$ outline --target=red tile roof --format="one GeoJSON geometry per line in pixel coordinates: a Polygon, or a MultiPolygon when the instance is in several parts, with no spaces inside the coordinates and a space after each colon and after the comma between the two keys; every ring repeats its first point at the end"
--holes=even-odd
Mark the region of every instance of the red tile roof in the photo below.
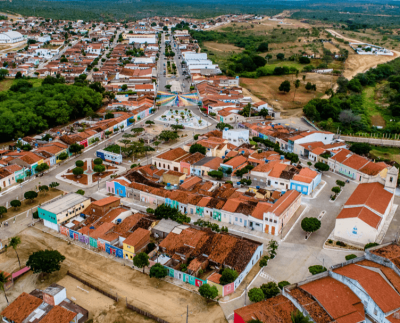
{"type": "Polygon", "coordinates": [[[393,288],[379,273],[366,268],[361,267],[360,265],[355,264],[351,264],[332,270],[336,273],[357,281],[366,292],[382,310],[382,311],[386,313],[394,310],[400,308],[400,296],[393,288]]]}
{"type": "Polygon", "coordinates": [[[298,287],[313,295],[325,309],[337,322],[344,323],[357,323],[362,321],[365,319],[364,310],[360,299],[352,291],[348,286],[330,277],[325,277],[300,286],[298,287]],[[361,305],[361,307],[357,307],[356,305],[361,305]]]}
{"type": "Polygon", "coordinates": [[[379,183],[375,182],[376,183],[363,183],[358,185],[356,189],[350,197],[345,204],[345,206],[359,206],[363,205],[371,208],[382,214],[384,214],[391,201],[393,194],[385,190],[383,185],[379,183]]]}
{"type": "Polygon", "coordinates": [[[130,246],[136,247],[141,244],[143,244],[143,241],[147,240],[150,241],[150,231],[142,228],[138,228],[122,242],[130,246]]]}
{"type": "Polygon", "coordinates": [[[24,292],[17,297],[14,301],[1,312],[1,315],[12,321],[16,323],[20,323],[28,317],[42,302],[42,300],[38,298],[24,292]]]}
{"type": "Polygon", "coordinates": [[[96,201],[91,204],[93,204],[97,206],[104,206],[119,200],[121,199],[118,197],[110,196],[112,197],[109,197],[96,201]]]}
{"type": "Polygon", "coordinates": [[[337,219],[359,218],[361,220],[373,228],[378,229],[379,225],[381,222],[382,218],[378,215],[368,209],[369,208],[363,207],[356,207],[352,208],[343,208],[339,214],[338,213],[337,219]]]}
{"type": "Polygon", "coordinates": [[[274,203],[269,211],[279,217],[301,194],[301,193],[295,190],[289,190],[284,194],[274,203]]]}
{"type": "Polygon", "coordinates": [[[189,154],[181,148],[180,147],[168,151],[164,153],[157,156],[155,157],[158,158],[167,160],[172,161],[176,159],[186,155],[187,154],[189,154]]]}
{"type": "Polygon", "coordinates": [[[61,323],[68,323],[72,321],[77,315],[77,314],[64,308],[60,306],[54,306],[40,322],[41,323],[56,323],[54,322],[61,323]]]}

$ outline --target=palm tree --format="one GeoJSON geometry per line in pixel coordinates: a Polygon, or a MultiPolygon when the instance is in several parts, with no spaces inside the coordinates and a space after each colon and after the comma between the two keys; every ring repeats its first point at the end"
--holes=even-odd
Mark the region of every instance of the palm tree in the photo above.
{"type": "Polygon", "coordinates": [[[304,316],[303,313],[298,310],[296,311],[291,313],[291,319],[292,323],[310,323],[312,322],[308,316],[304,316]]]}
{"type": "Polygon", "coordinates": [[[15,251],[17,255],[18,261],[21,269],[21,265],[18,253],[17,252],[17,248],[20,243],[21,245],[21,238],[17,236],[16,236],[12,238],[11,239],[9,243],[9,247],[10,245],[15,251]]]}
{"type": "Polygon", "coordinates": [[[0,272],[0,289],[3,290],[5,298],[6,298],[7,304],[9,304],[8,298],[7,298],[5,290],[5,283],[6,285],[9,281],[9,277],[4,274],[4,272],[0,272]]]}

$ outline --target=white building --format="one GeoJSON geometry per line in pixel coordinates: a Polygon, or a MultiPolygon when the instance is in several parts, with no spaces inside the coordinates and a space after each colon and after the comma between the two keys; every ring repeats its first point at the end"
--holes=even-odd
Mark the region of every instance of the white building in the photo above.
{"type": "Polygon", "coordinates": [[[18,32],[14,31],[8,31],[10,32],[5,32],[0,34],[0,43],[16,43],[24,40],[24,39],[23,35],[18,32]]]}
{"type": "Polygon", "coordinates": [[[245,143],[249,144],[249,130],[243,129],[231,129],[225,128],[223,131],[223,139],[230,141],[228,142],[236,146],[239,146],[245,143]]]}
{"type": "Polygon", "coordinates": [[[158,43],[158,39],[155,34],[130,34],[126,37],[129,37],[129,44],[136,43],[143,44],[147,43],[148,44],[154,44],[158,43]]]}
{"type": "Polygon", "coordinates": [[[375,242],[384,225],[385,222],[391,212],[394,212],[397,207],[393,208],[394,194],[388,191],[384,185],[377,183],[363,183],[359,185],[344,205],[336,220],[334,234],[335,239],[359,246],[363,246],[368,243],[375,242]]]}

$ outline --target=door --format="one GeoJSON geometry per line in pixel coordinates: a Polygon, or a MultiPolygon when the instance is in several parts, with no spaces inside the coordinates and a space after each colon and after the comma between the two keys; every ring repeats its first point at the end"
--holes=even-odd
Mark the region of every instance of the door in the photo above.
{"type": "Polygon", "coordinates": [[[244,227],[247,227],[247,220],[244,220],[244,227]]]}
{"type": "Polygon", "coordinates": [[[269,225],[266,225],[265,229],[265,233],[269,233],[269,225]]]}
{"type": "Polygon", "coordinates": [[[230,214],[229,218],[229,222],[231,225],[232,221],[232,218],[230,214]]]}
{"type": "Polygon", "coordinates": [[[275,235],[275,228],[273,225],[271,228],[271,234],[274,235],[275,235]]]}

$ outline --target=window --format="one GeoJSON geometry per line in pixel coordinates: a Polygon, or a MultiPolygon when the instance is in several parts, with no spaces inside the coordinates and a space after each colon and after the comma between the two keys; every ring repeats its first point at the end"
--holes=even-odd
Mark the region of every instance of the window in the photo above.
{"type": "Polygon", "coordinates": [[[240,218],[240,223],[242,223],[242,218],[240,218]]]}
{"type": "Polygon", "coordinates": [[[394,182],[393,181],[393,177],[390,177],[390,183],[394,182]]]}
{"type": "Polygon", "coordinates": [[[238,219],[239,218],[235,217],[235,221],[238,221],[238,219]]]}

